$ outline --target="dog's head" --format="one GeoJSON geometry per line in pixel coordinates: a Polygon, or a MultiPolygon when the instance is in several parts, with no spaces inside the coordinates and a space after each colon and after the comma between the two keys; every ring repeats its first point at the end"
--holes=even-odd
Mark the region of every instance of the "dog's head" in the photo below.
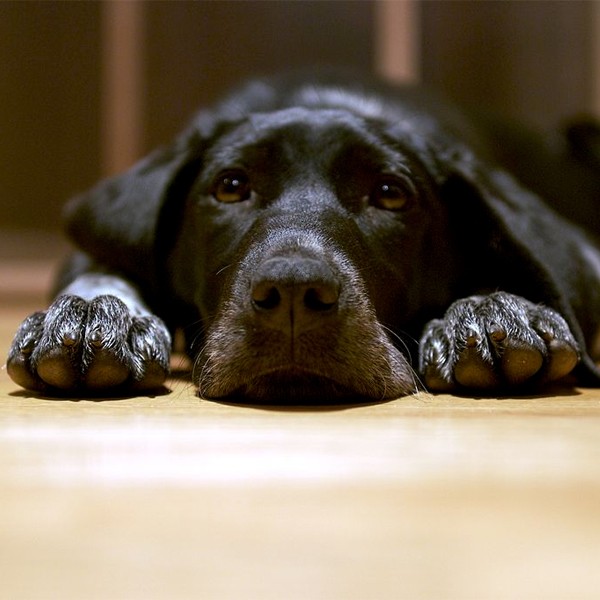
{"type": "Polygon", "coordinates": [[[398,336],[425,309],[448,300],[453,268],[447,217],[428,172],[413,153],[390,138],[384,123],[341,109],[294,107],[251,114],[225,126],[204,150],[202,169],[188,196],[168,268],[175,295],[198,307],[208,326],[198,360],[197,376],[201,394],[211,397],[238,395],[253,398],[357,395],[370,398],[396,397],[410,391],[415,385],[406,358],[398,348],[398,336]]]}
{"type": "Polygon", "coordinates": [[[178,325],[199,325],[200,334],[194,342],[196,382],[203,397],[302,402],[312,398],[393,398],[410,392],[417,385],[410,366],[411,344],[426,319],[443,309],[458,293],[468,264],[483,264],[493,234],[484,197],[502,198],[502,184],[478,181],[480,170],[472,154],[426,112],[399,100],[328,85],[293,85],[253,84],[209,112],[204,112],[173,146],[154,155],[125,174],[72,203],[68,216],[71,233],[82,247],[102,261],[121,270],[148,289],[162,313],[178,325]],[[190,324],[177,314],[187,313],[190,324]]]}

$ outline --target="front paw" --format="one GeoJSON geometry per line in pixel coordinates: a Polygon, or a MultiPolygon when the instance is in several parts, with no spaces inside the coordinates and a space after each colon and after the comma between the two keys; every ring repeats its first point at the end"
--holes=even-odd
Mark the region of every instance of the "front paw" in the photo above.
{"type": "Polygon", "coordinates": [[[14,338],[7,361],[7,372],[15,382],[25,388],[48,393],[107,393],[118,390],[142,391],[160,387],[169,373],[170,335],[162,320],[154,316],[134,316],[119,298],[109,295],[99,296],[90,301],[71,295],[60,296],[45,312],[34,313],[22,323],[14,338]]]}
{"type": "Polygon", "coordinates": [[[570,373],[579,361],[578,346],[565,320],[554,310],[531,302],[521,297],[498,291],[487,296],[474,296],[460,300],[451,305],[442,319],[429,322],[420,341],[420,371],[424,378],[425,385],[432,391],[450,391],[463,388],[479,390],[491,390],[556,380],[570,373]]]}

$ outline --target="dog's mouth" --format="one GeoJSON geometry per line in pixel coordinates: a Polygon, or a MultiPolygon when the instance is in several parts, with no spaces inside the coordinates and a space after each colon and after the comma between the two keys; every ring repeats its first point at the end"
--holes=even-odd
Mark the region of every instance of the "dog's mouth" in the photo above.
{"type": "Polygon", "coordinates": [[[357,365],[354,369],[346,367],[335,370],[315,368],[291,364],[263,369],[257,368],[253,374],[250,370],[226,369],[229,373],[222,372],[216,377],[199,377],[195,379],[200,397],[207,399],[243,404],[278,405],[324,405],[361,404],[385,401],[415,392],[415,384],[413,379],[409,377],[410,368],[405,360],[390,360],[397,368],[382,372],[374,363],[362,369],[357,365]]]}
{"type": "Polygon", "coordinates": [[[217,398],[222,401],[247,404],[296,405],[357,404],[373,401],[373,398],[361,394],[355,390],[340,383],[329,377],[301,368],[293,366],[278,369],[259,374],[225,396],[217,398]]]}
{"type": "Polygon", "coordinates": [[[195,380],[201,397],[247,403],[288,405],[358,403],[382,401],[405,395],[415,390],[413,373],[407,358],[388,336],[388,330],[380,324],[360,275],[348,258],[342,260],[340,252],[321,248],[313,238],[302,243],[302,233],[292,239],[287,229],[281,233],[286,239],[286,245],[275,239],[279,246],[254,264],[248,258],[231,274],[232,282],[222,293],[226,296],[206,333],[205,344],[195,363],[195,380]]]}

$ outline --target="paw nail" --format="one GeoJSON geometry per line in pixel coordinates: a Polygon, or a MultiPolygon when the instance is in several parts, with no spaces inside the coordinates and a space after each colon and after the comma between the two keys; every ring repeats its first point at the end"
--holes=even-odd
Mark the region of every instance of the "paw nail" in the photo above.
{"type": "Polygon", "coordinates": [[[554,339],[554,335],[550,332],[546,331],[540,332],[540,336],[544,341],[548,343],[552,341],[554,339]]]}
{"type": "Polygon", "coordinates": [[[36,340],[33,338],[29,339],[27,339],[22,342],[19,347],[20,352],[25,355],[28,355],[32,353],[35,348],[36,344],[36,340]]]}
{"type": "Polygon", "coordinates": [[[478,333],[474,331],[469,331],[467,335],[466,342],[466,346],[470,348],[476,347],[479,343],[481,338],[480,337],[478,333]]]}
{"type": "Polygon", "coordinates": [[[101,331],[97,330],[93,332],[89,338],[90,344],[96,348],[100,348],[103,347],[104,343],[104,337],[101,331]]]}
{"type": "Polygon", "coordinates": [[[63,336],[63,340],[62,341],[63,345],[69,347],[74,346],[77,342],[77,336],[72,333],[68,333],[63,336]]]}
{"type": "Polygon", "coordinates": [[[504,329],[500,328],[494,328],[490,333],[491,339],[495,342],[500,342],[506,339],[507,335],[506,331],[504,329]]]}

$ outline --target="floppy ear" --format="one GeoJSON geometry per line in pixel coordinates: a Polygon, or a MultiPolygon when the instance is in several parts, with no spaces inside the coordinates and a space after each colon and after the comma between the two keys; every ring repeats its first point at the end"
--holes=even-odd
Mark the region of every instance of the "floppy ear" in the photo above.
{"type": "Polygon", "coordinates": [[[208,141],[252,110],[267,110],[277,101],[273,91],[266,83],[253,82],[233,93],[212,109],[203,110],[192,118],[189,128],[171,145],[158,150],[123,174],[101,182],[93,189],[73,199],[67,204],[64,214],[67,232],[80,248],[101,264],[121,272],[139,283],[154,287],[159,285],[161,263],[173,235],[185,200],[200,168],[203,149],[208,141]]]}
{"type": "MultiPolygon", "coordinates": [[[[590,257],[592,243],[587,234],[561,217],[535,195],[524,188],[507,173],[481,161],[466,149],[458,152],[454,148],[451,158],[437,163],[445,170],[443,188],[450,212],[464,213],[472,207],[478,214],[477,219],[466,215],[471,233],[483,224],[476,220],[481,219],[487,224],[482,235],[486,236],[487,248],[476,261],[479,269],[492,269],[491,265],[483,264],[489,259],[494,261],[493,269],[499,269],[503,285],[510,287],[506,291],[522,295],[535,302],[541,302],[557,310],[567,321],[582,350],[582,360],[578,368],[581,381],[596,385],[600,384],[600,369],[586,351],[600,325],[600,283],[597,269],[590,257]],[[458,207],[467,197],[471,200],[462,208],[458,207]]],[[[479,248],[473,247],[473,252],[479,252],[479,248]]]]}
{"type": "Polygon", "coordinates": [[[182,204],[198,171],[200,159],[200,139],[192,133],[181,136],[173,145],[160,149],[141,161],[127,172],[101,182],[91,190],[73,199],[66,205],[64,214],[67,232],[76,244],[80,248],[101,264],[123,273],[141,283],[154,285],[156,276],[156,251],[159,223],[167,208],[171,211],[177,211],[176,203],[182,204]]]}

